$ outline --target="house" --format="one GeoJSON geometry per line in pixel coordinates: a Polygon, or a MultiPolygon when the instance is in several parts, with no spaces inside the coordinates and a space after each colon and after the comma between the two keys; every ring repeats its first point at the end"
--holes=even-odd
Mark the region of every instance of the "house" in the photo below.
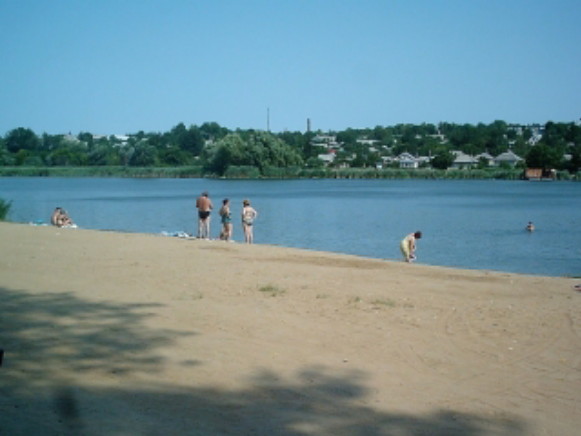
{"type": "Polygon", "coordinates": [[[417,161],[419,166],[428,165],[431,163],[432,157],[430,156],[420,156],[416,158],[417,161]]]}
{"type": "Polygon", "coordinates": [[[488,166],[493,166],[494,164],[494,157],[488,153],[485,152],[475,156],[475,158],[479,163],[481,160],[485,160],[487,162],[488,166]]]}
{"type": "Polygon", "coordinates": [[[327,149],[331,148],[332,149],[341,149],[341,144],[336,141],[336,136],[328,135],[317,135],[311,139],[311,145],[317,147],[322,147],[327,149]]]}
{"type": "Polygon", "coordinates": [[[494,162],[496,166],[498,166],[504,163],[508,164],[512,167],[516,166],[519,162],[523,161],[525,159],[523,159],[510,150],[506,152],[502,153],[495,158],[494,157],[494,162]]]}
{"type": "Polygon", "coordinates": [[[472,168],[478,164],[478,160],[474,157],[461,152],[457,154],[456,153],[456,157],[452,163],[451,167],[457,169],[467,169],[472,168]]]}
{"type": "Polygon", "coordinates": [[[334,162],[336,155],[334,152],[329,152],[331,153],[321,154],[320,154],[317,156],[319,160],[323,161],[325,165],[328,165],[334,162]]]}
{"type": "Polygon", "coordinates": [[[362,138],[360,139],[356,139],[356,143],[363,145],[372,146],[373,146],[379,143],[381,141],[373,139],[362,138]]]}
{"type": "Polygon", "coordinates": [[[418,168],[419,164],[418,160],[412,155],[409,153],[405,152],[401,154],[395,159],[399,162],[399,167],[401,168],[410,169],[414,169],[418,168]]]}

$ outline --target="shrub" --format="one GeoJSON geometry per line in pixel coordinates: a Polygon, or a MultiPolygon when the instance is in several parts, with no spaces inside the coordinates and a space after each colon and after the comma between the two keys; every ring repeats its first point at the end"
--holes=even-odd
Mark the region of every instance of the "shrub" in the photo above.
{"type": "Polygon", "coordinates": [[[11,207],[12,202],[1,199],[0,200],[0,221],[5,221],[11,207]]]}

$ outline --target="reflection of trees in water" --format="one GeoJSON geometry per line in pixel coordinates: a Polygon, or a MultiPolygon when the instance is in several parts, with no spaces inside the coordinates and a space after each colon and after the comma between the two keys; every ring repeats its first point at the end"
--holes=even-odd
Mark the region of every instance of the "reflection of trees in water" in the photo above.
{"type": "MultiPolygon", "coordinates": [[[[124,374],[162,372],[165,363],[157,350],[190,333],[148,328],[144,322],[156,304],[130,304],[84,301],[69,293],[32,294],[0,288],[0,348],[6,349],[4,364],[0,369],[0,434],[87,435],[117,434],[242,435],[304,435],[309,434],[342,435],[517,435],[525,433],[522,423],[509,419],[498,419],[449,411],[437,411],[431,414],[415,415],[385,412],[363,404],[367,392],[365,374],[359,371],[336,371],[320,367],[304,369],[292,379],[284,379],[272,372],[262,371],[249,380],[251,388],[239,390],[182,387],[151,382],[130,390],[116,387],[92,387],[87,383],[75,383],[75,377],[106,373],[124,374]]],[[[195,364],[204,364],[202,355],[195,364]]],[[[397,397],[392,402],[397,407],[397,397]]]]}

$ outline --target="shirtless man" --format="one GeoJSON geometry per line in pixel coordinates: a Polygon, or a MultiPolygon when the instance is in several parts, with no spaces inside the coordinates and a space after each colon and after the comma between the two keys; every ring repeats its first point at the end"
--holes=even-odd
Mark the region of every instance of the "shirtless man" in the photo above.
{"type": "Polygon", "coordinates": [[[409,263],[416,259],[415,252],[416,246],[415,241],[423,236],[420,230],[413,233],[409,234],[400,242],[400,249],[404,257],[404,260],[409,263]]]}
{"type": "Polygon", "coordinates": [[[210,235],[210,214],[213,207],[212,203],[207,192],[203,192],[200,197],[197,198],[196,203],[196,207],[198,210],[198,238],[205,239],[209,239],[210,235]]]}

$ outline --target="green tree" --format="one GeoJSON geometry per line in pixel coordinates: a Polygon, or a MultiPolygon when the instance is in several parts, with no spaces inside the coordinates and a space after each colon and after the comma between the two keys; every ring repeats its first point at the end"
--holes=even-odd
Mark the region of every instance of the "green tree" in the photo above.
{"type": "Polygon", "coordinates": [[[219,141],[204,150],[203,159],[206,162],[205,167],[207,171],[223,176],[230,165],[246,165],[247,163],[244,158],[244,152],[245,144],[240,134],[236,133],[237,134],[229,134],[219,141]]]}
{"type": "Polygon", "coordinates": [[[545,124],[545,128],[542,139],[542,142],[546,145],[553,148],[563,148],[566,144],[566,137],[569,130],[567,125],[562,123],[555,123],[550,121],[545,124]]]}
{"type": "Polygon", "coordinates": [[[176,146],[172,146],[170,147],[164,148],[158,151],[159,160],[161,164],[169,166],[177,166],[190,165],[193,161],[192,154],[185,151],[176,146]]]}
{"type": "Polygon", "coordinates": [[[88,153],[87,160],[88,165],[95,166],[109,166],[120,165],[121,159],[119,155],[118,150],[107,143],[99,143],[92,148],[88,153]]]}
{"type": "Polygon", "coordinates": [[[0,166],[5,166],[14,165],[15,161],[15,160],[11,153],[10,154],[6,148],[5,143],[3,138],[0,138],[0,166]]]}
{"type": "Polygon", "coordinates": [[[267,167],[285,167],[302,165],[303,161],[299,153],[287,145],[277,137],[267,132],[258,131],[250,136],[248,142],[248,151],[251,159],[250,164],[259,168],[261,172],[267,167]]]}
{"type": "Polygon", "coordinates": [[[556,149],[543,144],[538,144],[531,148],[525,159],[527,166],[532,168],[553,169],[559,167],[562,157],[562,156],[556,149]]]}
{"type": "Polygon", "coordinates": [[[199,128],[200,133],[201,133],[204,140],[210,140],[215,141],[219,140],[223,138],[230,133],[226,128],[221,127],[218,123],[214,122],[207,122],[202,124],[199,128]]]}
{"type": "Polygon", "coordinates": [[[302,159],[299,153],[274,135],[266,132],[256,132],[252,131],[243,136],[239,133],[229,134],[207,150],[205,157],[207,169],[219,175],[224,175],[229,166],[253,166],[258,168],[261,173],[268,167],[285,167],[302,165],[302,159]]]}
{"type": "Polygon", "coordinates": [[[204,146],[204,140],[202,136],[201,131],[195,126],[190,126],[185,135],[181,138],[181,142],[178,144],[181,149],[190,153],[194,156],[199,156],[204,146]]]}
{"type": "Polygon", "coordinates": [[[454,155],[446,149],[440,149],[436,154],[432,160],[431,164],[433,168],[441,169],[445,169],[449,168],[452,164],[454,160],[454,155]]]}
{"type": "Polygon", "coordinates": [[[581,170],[581,145],[577,145],[571,152],[571,160],[565,164],[565,167],[568,171],[572,173],[576,173],[581,170]]]}
{"type": "Polygon", "coordinates": [[[87,144],[89,150],[93,149],[94,142],[94,138],[92,134],[87,132],[82,132],[77,135],[78,139],[86,144],[87,144]]]}
{"type": "Polygon", "coordinates": [[[88,162],[88,156],[85,148],[80,144],[72,144],[64,142],[55,150],[48,154],[47,159],[50,165],[57,166],[85,166],[88,162]]]}
{"type": "Polygon", "coordinates": [[[198,156],[202,150],[204,144],[204,140],[201,132],[199,128],[195,126],[191,126],[188,130],[183,123],[178,123],[170,132],[170,144],[176,146],[182,150],[190,153],[194,156],[198,156]]]}
{"type": "Polygon", "coordinates": [[[154,147],[146,143],[140,143],[130,148],[127,161],[128,165],[133,166],[143,167],[152,166],[156,165],[158,161],[157,149],[154,147]]]}
{"type": "Polygon", "coordinates": [[[40,145],[40,141],[36,134],[30,129],[19,127],[21,128],[14,129],[7,133],[5,140],[5,144],[8,151],[12,153],[16,153],[21,150],[33,151],[38,150],[40,145]]]}
{"type": "Polygon", "coordinates": [[[311,168],[321,168],[325,166],[324,162],[316,157],[310,157],[306,162],[306,167],[311,168]]]}

